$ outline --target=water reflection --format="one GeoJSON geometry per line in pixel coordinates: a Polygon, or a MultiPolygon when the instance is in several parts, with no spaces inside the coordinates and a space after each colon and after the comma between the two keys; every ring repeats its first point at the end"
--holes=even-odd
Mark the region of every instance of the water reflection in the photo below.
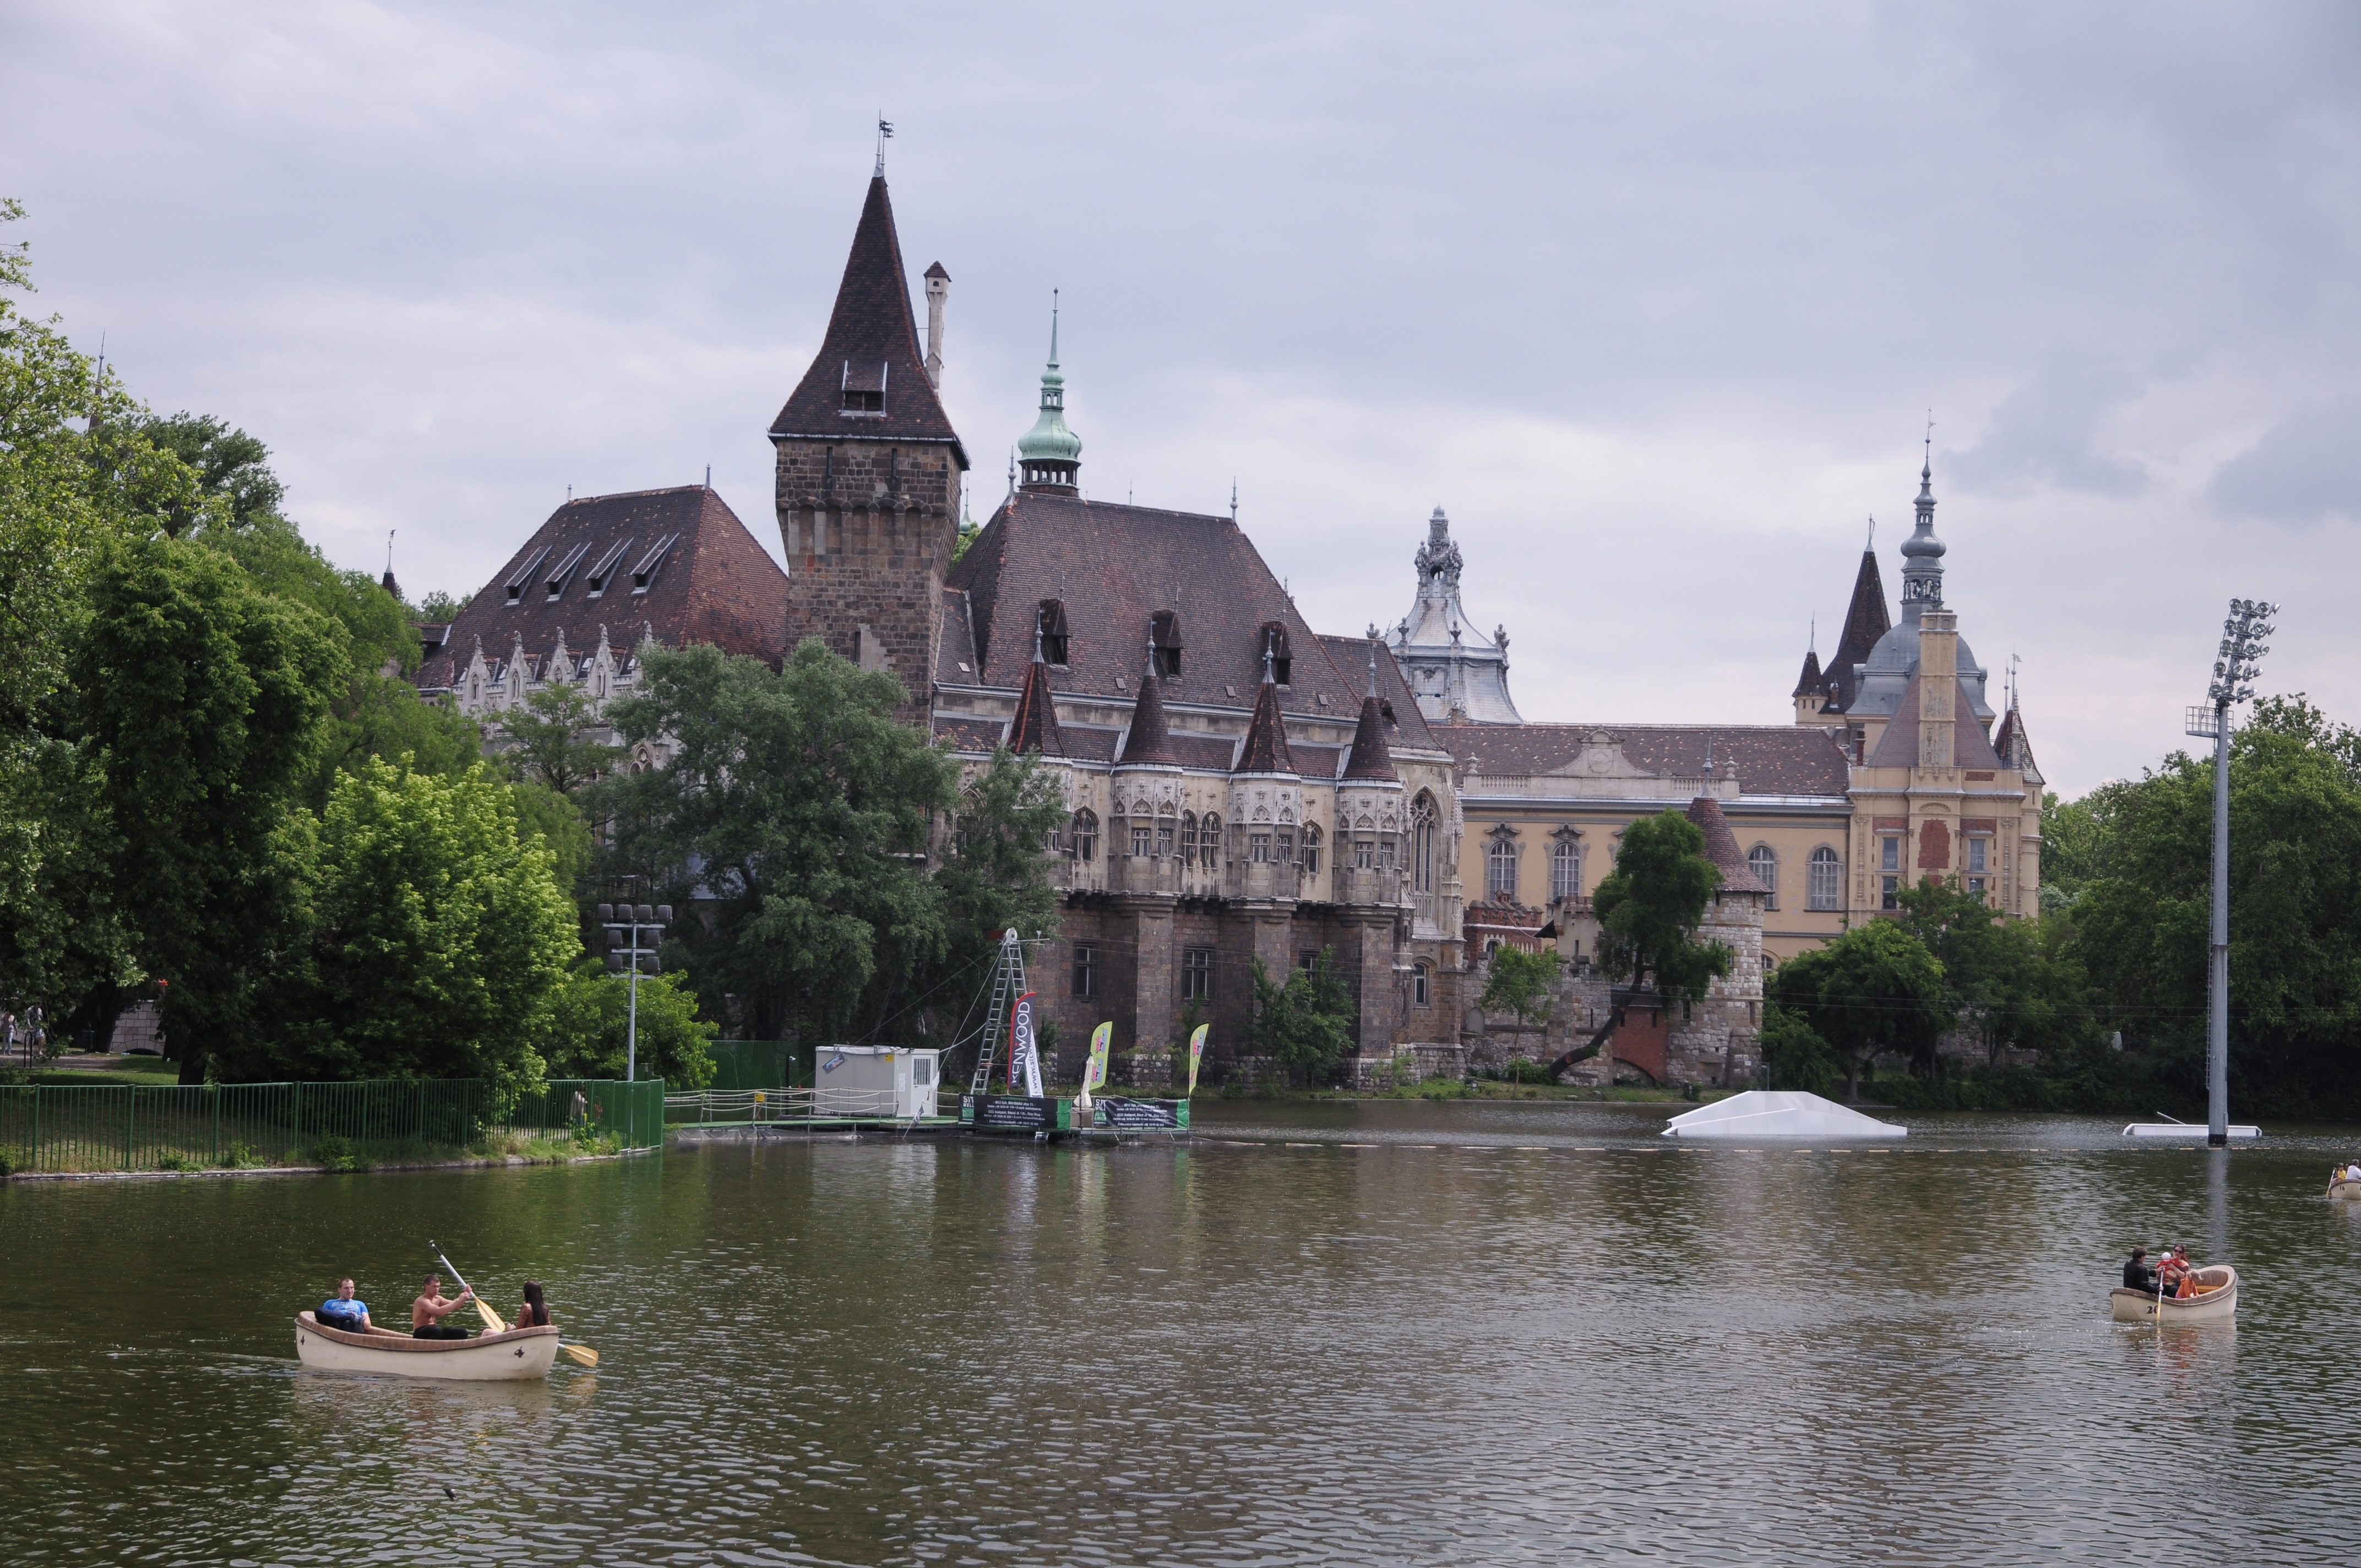
{"type": "Polygon", "coordinates": [[[2354,1205],[2326,1204],[2308,1142],[2222,1154],[2126,1148],[2111,1125],[1921,1118],[1896,1151],[1666,1147],[1659,1108],[1506,1106],[1205,1106],[1200,1143],[1102,1150],[907,1141],[728,1146],[599,1169],[0,1190],[0,1392],[12,1440],[0,1486],[13,1559],[348,1562],[454,1552],[481,1562],[1369,1562],[2087,1561],[2149,1552],[2160,1519],[2188,1530],[2176,1549],[2238,1563],[2342,1556],[2340,1511],[2316,1503],[2347,1471],[2329,1419],[2361,1392],[2341,1347],[2361,1269],[2354,1205]],[[598,1376],[566,1364],[544,1385],[443,1385],[296,1373],[287,1314],[346,1268],[379,1300],[406,1300],[430,1234],[498,1300],[538,1277],[569,1333],[602,1350],[598,1376]],[[2240,1323],[2168,1331],[2110,1322],[2105,1292],[2131,1244],[2198,1240],[2242,1269],[2240,1323]]]}

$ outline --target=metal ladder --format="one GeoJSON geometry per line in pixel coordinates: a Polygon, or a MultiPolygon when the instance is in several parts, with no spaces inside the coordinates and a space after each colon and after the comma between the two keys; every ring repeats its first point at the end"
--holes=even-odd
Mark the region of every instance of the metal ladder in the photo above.
{"type": "Polygon", "coordinates": [[[1007,1029],[1015,1001],[1027,990],[1021,942],[1015,928],[1005,931],[994,977],[992,998],[971,1081],[970,1093],[981,1095],[989,1091],[991,1076],[1000,1044],[1007,1029]]]}

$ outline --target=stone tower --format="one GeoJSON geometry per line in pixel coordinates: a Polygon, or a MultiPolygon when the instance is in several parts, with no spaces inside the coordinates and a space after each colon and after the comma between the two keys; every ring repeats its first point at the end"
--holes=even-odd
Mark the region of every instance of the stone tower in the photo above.
{"type": "Polygon", "coordinates": [[[967,455],[939,401],[920,345],[885,182],[882,175],[872,179],[822,347],[768,431],[776,451],[775,504],[789,565],[787,644],[815,637],[862,667],[895,674],[909,693],[899,716],[917,719],[928,712],[939,635],[941,591],[956,537],[967,455]]]}

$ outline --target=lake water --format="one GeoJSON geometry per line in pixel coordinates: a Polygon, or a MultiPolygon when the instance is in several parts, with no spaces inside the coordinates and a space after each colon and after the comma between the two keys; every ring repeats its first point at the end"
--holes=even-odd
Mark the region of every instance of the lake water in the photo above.
{"type": "Polygon", "coordinates": [[[897,1140],[717,1146],[588,1168],[0,1187],[0,1540],[9,1564],[184,1563],[2327,1563],[2355,1556],[2361,1215],[2321,1198],[2331,1156],[2355,1152],[2361,1133],[2291,1132],[2229,1154],[2129,1146],[2111,1124],[1924,1116],[1892,1151],[1666,1146],[1660,1107],[1530,1103],[1202,1104],[1194,1145],[1097,1150],[897,1140]],[[595,1375],[563,1363],[545,1385],[457,1387],[299,1373],[289,1319],[347,1273],[398,1322],[434,1237],[508,1311],[528,1275],[545,1281],[561,1324],[604,1356],[595,1375]],[[2130,1245],[2175,1240],[2242,1270],[2236,1325],[2161,1332],[2110,1323],[2105,1295],[2130,1245]]]}

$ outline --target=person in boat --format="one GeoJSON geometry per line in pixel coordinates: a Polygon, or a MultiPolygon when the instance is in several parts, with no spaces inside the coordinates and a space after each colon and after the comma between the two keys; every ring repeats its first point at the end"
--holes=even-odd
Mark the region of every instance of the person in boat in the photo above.
{"type": "Polygon", "coordinates": [[[523,1286],[523,1303],[510,1322],[511,1328],[549,1326],[550,1319],[543,1287],[539,1282],[528,1280],[523,1286]]]}
{"type": "Polygon", "coordinates": [[[2147,1253],[2146,1247],[2136,1247],[2123,1268],[2123,1282],[2125,1288],[2152,1295],[2158,1292],[2158,1270],[2155,1266],[2147,1262],[2147,1253]]]}
{"type": "Polygon", "coordinates": [[[467,1331],[455,1325],[445,1325],[440,1321],[473,1299],[472,1291],[464,1288],[459,1298],[445,1299],[440,1292],[441,1280],[438,1274],[430,1274],[425,1279],[423,1291],[412,1303],[412,1337],[417,1339],[464,1340],[470,1337],[467,1331]]]}
{"type": "Polygon", "coordinates": [[[2193,1292],[2194,1282],[2185,1249],[2177,1243],[2168,1246],[2160,1262],[2159,1274],[2165,1297],[2176,1299],[2193,1292]]]}
{"type": "Polygon", "coordinates": [[[354,1279],[346,1277],[340,1279],[335,1295],[324,1301],[313,1316],[322,1326],[362,1333],[378,1332],[370,1322],[367,1302],[356,1297],[354,1279]]]}
{"type": "Polygon", "coordinates": [[[2361,1183],[2361,1161],[2349,1162],[2342,1172],[2342,1179],[2349,1182],[2361,1183]]]}

